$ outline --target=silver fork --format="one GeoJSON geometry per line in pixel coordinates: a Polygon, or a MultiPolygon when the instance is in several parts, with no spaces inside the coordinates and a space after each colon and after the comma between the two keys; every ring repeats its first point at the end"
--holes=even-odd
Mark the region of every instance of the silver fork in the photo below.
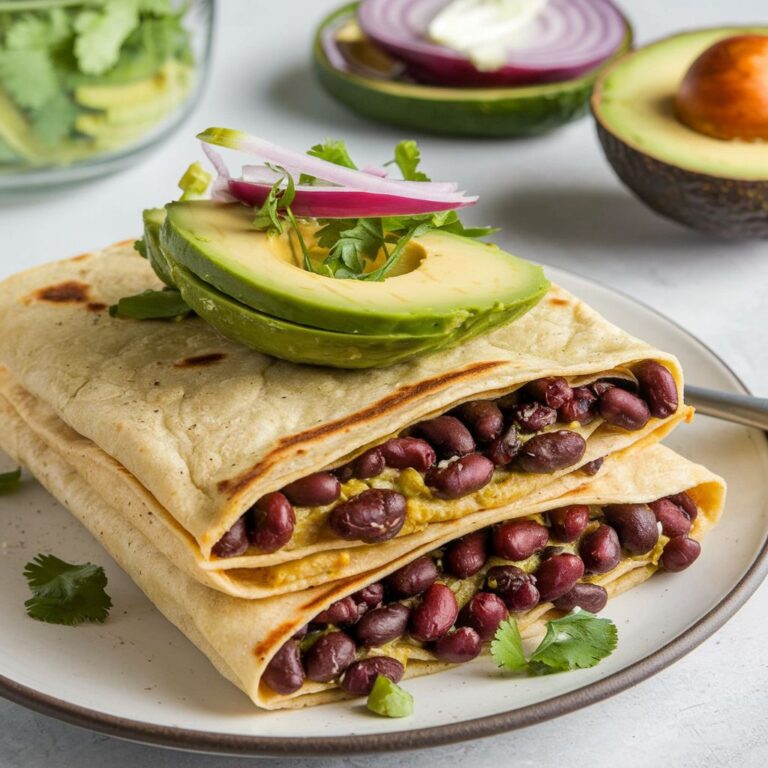
{"type": "Polygon", "coordinates": [[[685,389],[685,399],[687,403],[695,407],[699,413],[732,422],[768,431],[768,398],[761,398],[749,395],[734,394],[687,385],[685,389]]]}

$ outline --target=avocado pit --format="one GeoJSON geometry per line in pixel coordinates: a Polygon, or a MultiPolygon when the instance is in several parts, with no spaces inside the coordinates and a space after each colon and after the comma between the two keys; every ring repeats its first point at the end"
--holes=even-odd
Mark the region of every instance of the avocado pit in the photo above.
{"type": "Polygon", "coordinates": [[[768,140],[768,35],[749,34],[724,38],[708,48],[696,59],[688,70],[677,93],[675,106],[677,118],[692,130],[719,139],[751,142],[768,140]]]}

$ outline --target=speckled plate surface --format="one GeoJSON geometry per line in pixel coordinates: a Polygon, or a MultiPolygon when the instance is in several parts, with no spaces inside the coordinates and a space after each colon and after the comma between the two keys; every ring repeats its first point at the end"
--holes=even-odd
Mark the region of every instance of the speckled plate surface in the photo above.
{"type": "MultiPolygon", "coordinates": [[[[390,720],[369,715],[361,702],[345,702],[297,712],[268,713],[255,710],[246,697],[217,674],[206,658],[166,621],[80,525],[32,479],[26,478],[21,491],[0,497],[0,694],[25,706],[78,725],[125,738],[186,749],[259,755],[282,754],[345,754],[414,748],[470,739],[517,728],[569,712],[616,693],[659,671],[710,636],[737,610],[768,572],[768,443],[759,432],[701,417],[677,430],[667,442],[672,448],[722,474],[729,482],[729,499],[722,521],[705,540],[702,556],[691,570],[672,576],[662,574],[612,602],[604,612],[618,624],[620,636],[618,651],[594,669],[537,678],[504,678],[487,659],[406,684],[415,697],[415,715],[405,720],[390,720]],[[71,562],[88,560],[105,565],[114,606],[107,624],[68,628],[34,622],[26,617],[23,604],[29,593],[22,575],[24,564],[39,552],[51,552],[71,562]]],[[[681,328],[625,296],[574,275],[551,269],[549,275],[618,324],[681,358],[690,382],[727,391],[744,392],[743,386],[723,362],[681,328]]],[[[0,471],[12,465],[0,455],[0,471]]]]}

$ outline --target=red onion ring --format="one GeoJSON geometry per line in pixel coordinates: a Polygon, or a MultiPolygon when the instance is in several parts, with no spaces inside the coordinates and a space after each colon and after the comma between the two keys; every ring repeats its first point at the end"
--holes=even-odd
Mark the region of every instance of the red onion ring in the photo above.
{"type": "Polygon", "coordinates": [[[488,72],[478,70],[470,60],[461,53],[429,41],[426,34],[430,22],[450,0],[362,0],[358,12],[358,21],[365,34],[389,54],[405,62],[412,76],[420,80],[445,85],[474,86],[513,86],[575,79],[603,63],[619,49],[627,32],[627,23],[611,0],[550,0],[532,22],[532,31],[518,47],[508,51],[506,64],[499,70],[488,72]]]}

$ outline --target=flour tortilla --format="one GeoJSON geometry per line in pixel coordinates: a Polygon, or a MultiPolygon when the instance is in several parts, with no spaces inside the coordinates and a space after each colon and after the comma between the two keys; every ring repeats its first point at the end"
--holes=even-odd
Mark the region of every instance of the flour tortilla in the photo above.
{"type": "MultiPolygon", "coordinates": [[[[88,528],[163,614],[183,632],[211,661],[221,674],[243,690],[257,706],[270,709],[303,707],[343,698],[344,692],[330,684],[308,683],[297,693],[287,696],[277,694],[259,682],[270,659],[296,631],[333,602],[377,580],[433,548],[431,543],[402,555],[382,567],[352,579],[297,592],[258,600],[239,599],[205,587],[174,564],[177,558],[167,556],[119,510],[109,504],[58,452],[50,448],[18,415],[6,400],[0,400],[0,447],[21,462],[88,528]]],[[[652,500],[685,490],[692,495],[700,510],[692,534],[697,539],[717,520],[723,507],[725,483],[705,468],[689,462],[661,445],[653,445],[614,464],[611,472],[603,473],[558,499],[530,507],[529,514],[566,504],[601,504],[652,500]]],[[[648,579],[657,568],[642,558],[624,559],[615,570],[598,578],[612,597],[648,579]]],[[[556,615],[550,604],[544,604],[519,620],[523,637],[532,638],[541,634],[547,619],[556,615]]],[[[408,662],[406,677],[438,671],[447,666],[427,658],[408,662]]],[[[454,536],[468,532],[456,530],[454,536]]]]}
{"type": "MultiPolygon", "coordinates": [[[[119,320],[110,317],[105,308],[123,296],[160,286],[148,263],[124,244],[39,267],[14,276],[0,284],[0,363],[9,373],[3,376],[3,393],[30,424],[49,421],[49,411],[62,423],[53,431],[72,430],[62,438],[43,437],[62,453],[83,438],[101,453],[83,460],[101,465],[114,461],[109,472],[132,477],[156,518],[188,549],[199,570],[234,570],[234,575],[211,577],[222,582],[248,582],[252,576],[264,589],[262,568],[315,557],[334,579],[349,575],[344,566],[349,552],[362,544],[327,537],[304,548],[289,545],[277,552],[217,560],[210,550],[245,510],[263,495],[313,471],[335,466],[418,421],[472,399],[497,397],[541,376],[563,375],[578,383],[606,375],[628,376],[628,366],[647,358],[667,364],[677,381],[682,400],[682,374],[677,360],[616,328],[570,294],[557,288],[521,320],[449,351],[383,369],[351,371],[297,365],[269,358],[221,337],[196,317],[179,322],[119,320]]],[[[668,420],[651,419],[643,430],[629,432],[602,425],[591,433],[582,463],[662,437],[691,412],[683,405],[668,420]]],[[[467,498],[451,502],[454,517],[468,517],[484,507],[501,506],[535,494],[577,467],[548,475],[518,475],[503,495],[480,503],[467,498]]],[[[128,516],[147,514],[143,507],[114,502],[128,516]]]]}

